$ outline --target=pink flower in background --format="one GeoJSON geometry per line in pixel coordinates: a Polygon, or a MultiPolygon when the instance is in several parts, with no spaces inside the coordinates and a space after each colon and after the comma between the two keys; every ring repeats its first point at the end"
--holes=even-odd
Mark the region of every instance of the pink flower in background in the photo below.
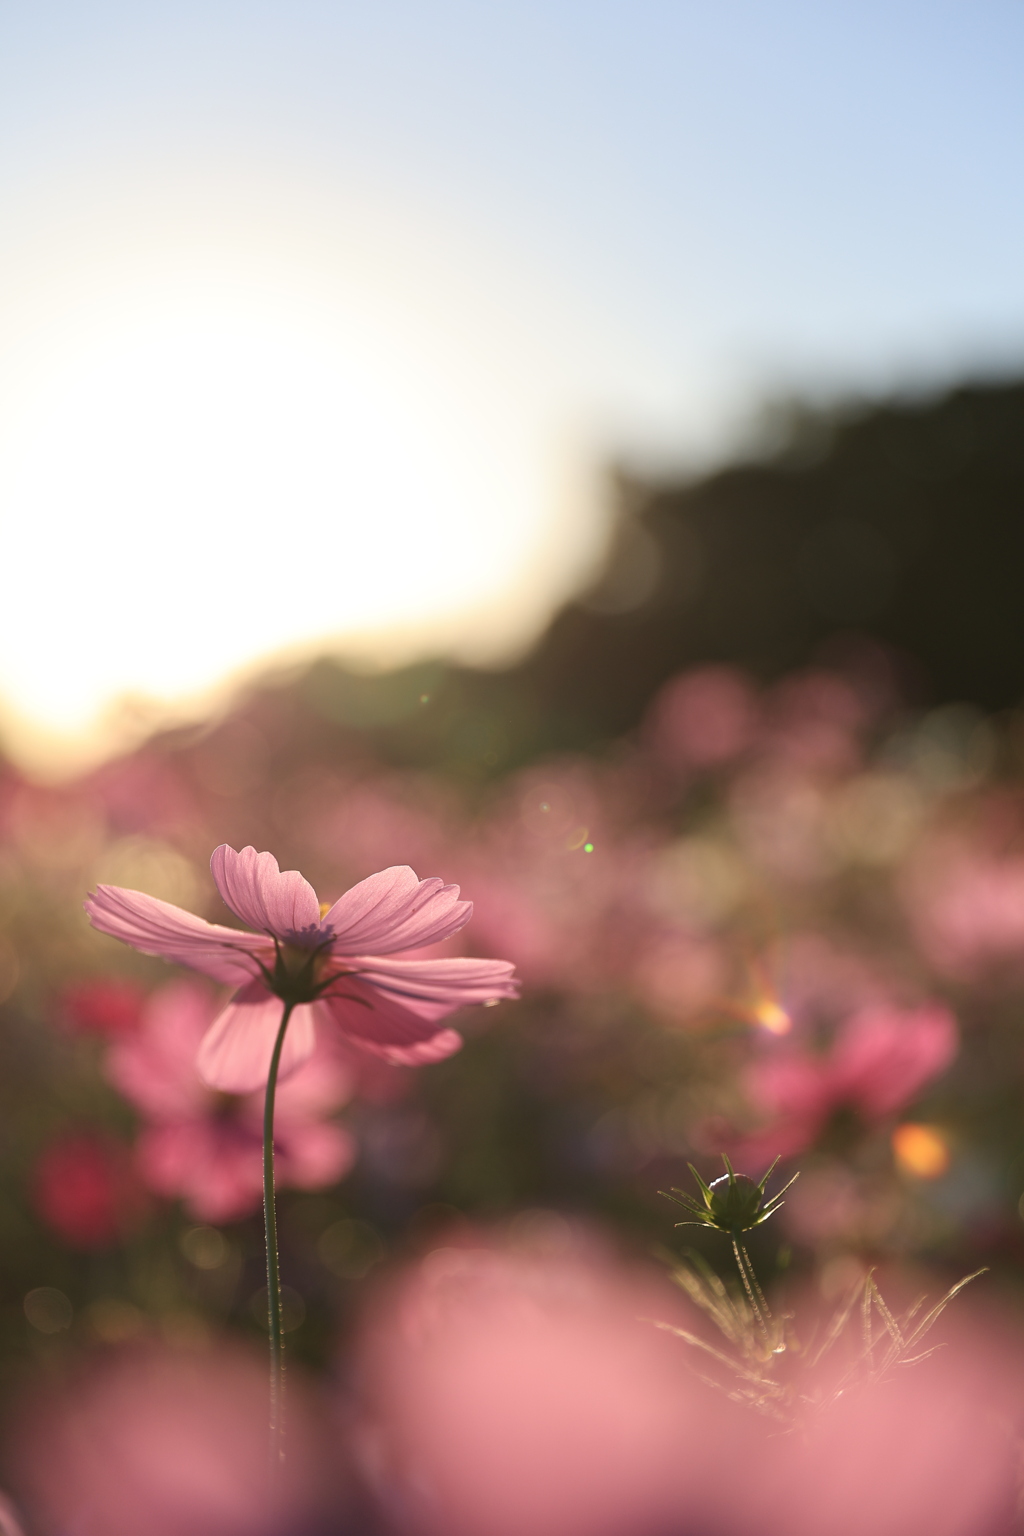
{"type": "Polygon", "coordinates": [[[409,781],[409,775],[376,773],[372,778],[337,786],[333,802],[312,814],[299,808],[298,816],[309,822],[308,835],[311,846],[336,849],[345,866],[356,872],[384,867],[397,858],[405,858],[420,866],[448,857],[462,830],[461,807],[449,791],[438,784],[420,780],[409,781]]]}
{"type": "Polygon", "coordinates": [[[984,848],[972,847],[967,840],[937,837],[928,842],[903,873],[902,888],[914,931],[922,950],[940,973],[956,977],[973,978],[992,965],[1009,964],[1019,972],[1024,962],[1024,858],[999,856],[984,848]]]}
{"type": "Polygon", "coordinates": [[[861,757],[860,738],[869,722],[870,706],[864,696],[844,677],[825,671],[811,669],[789,675],[774,686],[763,700],[767,719],[761,745],[772,755],[810,772],[843,773],[855,766],[861,757]]]}
{"type": "Polygon", "coordinates": [[[582,995],[605,993],[628,975],[637,944],[645,940],[650,924],[642,902],[642,883],[649,859],[646,842],[632,836],[627,817],[631,791],[624,791],[621,775],[589,765],[549,763],[542,770],[532,769],[510,778],[487,819],[477,825],[459,853],[459,866],[476,895],[475,926],[485,945],[501,946],[534,988],[562,988],[582,995]]]}
{"type": "Polygon", "coordinates": [[[773,993],[778,996],[792,1020],[797,1034],[807,1029],[816,1030],[824,1025],[834,1029],[853,1015],[878,1006],[887,1006],[892,993],[892,978],[879,964],[878,959],[863,948],[841,943],[818,932],[799,930],[790,934],[776,947],[767,951],[762,962],[773,993]]]}
{"type": "Polygon", "coordinates": [[[814,1143],[834,1110],[849,1105],[868,1121],[880,1119],[902,1108],[931,1080],[951,1065],[959,1045],[956,1024],[948,1010],[934,1003],[906,1010],[889,1004],[862,1008],[843,1023],[827,1056],[787,1047],[754,1063],[747,1075],[747,1092],[754,1103],[771,1117],[770,1124],[747,1140],[744,1156],[792,1156],[814,1143]]]}
{"type": "Polygon", "coordinates": [[[145,952],[185,965],[239,989],[203,1037],[198,1056],[199,1072],[210,1086],[240,1094],[265,1086],[284,999],[295,1006],[280,1062],[282,1079],[311,1055],[315,1041],[314,1021],[337,1028],[349,1042],[399,1064],[415,1065],[442,1059],[460,1047],[460,1037],[439,1022],[461,1006],[516,996],[518,991],[511,962],[463,957],[424,959],[410,953],[456,934],[472,916],[472,904],[459,899],[459,888],[435,878],[420,880],[408,866],[393,866],[358,883],[329,908],[320,906],[312,886],[296,871],[281,872],[272,854],[220,845],[210,859],[220,896],[252,932],[216,925],[143,893],[103,884],[84,903],[93,926],[145,952]]]}
{"type": "MultiPolygon", "coordinates": [[[[168,983],[150,998],[137,1034],[114,1045],[107,1058],[107,1077],[141,1113],[144,1123],[135,1148],[140,1177],[154,1192],[169,1198],[181,1198],[194,1219],[215,1223],[237,1219],[258,1208],[262,1195],[262,1095],[230,1096],[210,1090],[196,1074],[196,1053],[216,1011],[210,991],[200,983],[184,980],[168,983]]],[[[278,1089],[275,1120],[275,1170],[278,1184],[307,1189],[331,1186],[349,1170],[356,1150],[350,1133],[326,1117],[351,1095],[352,1075],[323,1043],[278,1089]]]]}
{"type": "Polygon", "coordinates": [[[740,670],[724,665],[712,665],[686,671],[669,680],[658,692],[645,718],[645,731],[657,755],[675,767],[702,770],[718,768],[731,763],[752,745],[759,725],[759,703],[752,683],[740,670]]]}
{"type": "Polygon", "coordinates": [[[103,811],[110,827],[119,834],[180,832],[185,829],[194,830],[199,822],[199,807],[193,790],[175,762],[165,754],[144,747],[131,754],[104,764],[84,779],[81,786],[88,800],[103,811]]]}
{"type": "Polygon", "coordinates": [[[116,1037],[133,1032],[137,1028],[146,996],[145,990],[133,983],[116,978],[99,978],[73,984],[65,988],[58,998],[57,1011],[60,1020],[76,1032],[116,1037]]]}
{"type": "Polygon", "coordinates": [[[726,990],[728,977],[726,959],[722,946],[706,936],[679,930],[675,933],[657,935],[639,959],[634,974],[634,982],[638,995],[660,1017],[670,1024],[697,1024],[719,1002],[726,990]]]}
{"type": "Polygon", "coordinates": [[[31,1183],[34,1206],[44,1222],[61,1240],[73,1248],[87,1250],[99,1249],[114,1243],[141,1217],[146,1203],[123,1146],[93,1132],[76,1132],[59,1137],[48,1146],[36,1162],[31,1183]]]}
{"type": "Polygon", "coordinates": [[[902,1108],[932,1079],[945,1070],[954,1059],[959,1045],[955,1019],[947,1009],[934,1003],[911,1009],[877,1006],[856,1014],[841,1029],[831,1054],[831,1083],[836,1098],[854,1104],[867,1119],[881,1118],[902,1108]]]}

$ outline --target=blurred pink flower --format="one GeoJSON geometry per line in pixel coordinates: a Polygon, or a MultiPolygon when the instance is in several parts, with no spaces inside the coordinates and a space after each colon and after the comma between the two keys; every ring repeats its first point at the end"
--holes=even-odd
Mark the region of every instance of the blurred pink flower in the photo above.
{"type": "Polygon", "coordinates": [[[855,766],[861,755],[861,737],[870,721],[870,708],[864,696],[845,678],[830,672],[811,669],[791,674],[775,685],[763,700],[767,719],[761,743],[771,754],[810,772],[843,773],[855,766]]]}
{"type": "Polygon", "coordinates": [[[838,1100],[853,1103],[868,1120],[882,1118],[904,1107],[925,1084],[945,1070],[955,1058],[959,1044],[955,1019],[944,1006],[927,1004],[911,1009],[877,1006],[854,1015],[840,1031],[831,1055],[831,1076],[833,1093],[838,1100]]]}
{"type": "Polygon", "coordinates": [[[0,1494],[0,1536],[24,1536],[23,1529],[13,1504],[5,1495],[0,1494]]]}
{"type": "Polygon", "coordinates": [[[459,889],[436,878],[420,880],[408,866],[391,867],[355,885],[330,907],[321,908],[313,889],[297,871],[281,872],[272,854],[220,845],[210,859],[214,880],[226,904],[254,933],[213,924],[144,893],[101,884],[84,904],[93,926],[146,952],[190,967],[239,989],[204,1036],[197,1059],[204,1081],[225,1091],[243,1093],[265,1086],[284,998],[295,1005],[281,1060],[282,1079],[313,1053],[316,1021],[339,1029],[347,1040],[390,1061],[412,1065],[439,1060],[457,1050],[462,1040],[452,1029],[439,1029],[439,1021],[463,1005],[517,995],[511,962],[470,958],[423,959],[408,953],[438,942],[461,930],[472,914],[472,904],[459,899],[459,889]]]}
{"type": "Polygon", "coordinates": [[[681,1512],[689,1529],[703,1529],[716,1479],[741,1454],[747,1425],[689,1374],[674,1345],[645,1319],[686,1315],[668,1288],[618,1266],[556,1218],[534,1213],[519,1219],[527,1228],[551,1225],[549,1244],[464,1237],[459,1244],[430,1252],[385,1301],[363,1346],[362,1362],[372,1409],[364,1433],[365,1457],[406,1528],[451,1536],[594,1536],[678,1529],[681,1512]]]}
{"type": "Polygon", "coordinates": [[[116,1037],[132,1032],[137,1028],[146,996],[145,991],[137,984],[114,977],[106,977],[72,984],[63,990],[57,1000],[57,1013],[61,1022],[78,1032],[116,1037]]]}
{"type": "Polygon", "coordinates": [[[714,769],[732,762],[750,746],[755,737],[759,721],[758,700],[752,683],[741,671],[723,664],[692,669],[672,678],[659,691],[648,711],[644,727],[656,754],[677,768],[714,769]]]}
{"type": "Polygon", "coordinates": [[[782,944],[766,953],[762,964],[773,994],[777,995],[798,1032],[836,1026],[852,1015],[878,1005],[886,1006],[892,993],[892,978],[881,969],[877,956],[814,931],[797,931],[788,935],[782,944]]]}
{"type": "Polygon", "coordinates": [[[656,1014],[673,1024],[696,1024],[719,1002],[727,989],[728,971],[725,954],[721,946],[705,936],[690,934],[682,930],[670,934],[657,935],[639,959],[634,974],[636,992],[656,1014]]]}
{"type": "MultiPolygon", "coordinates": [[[[136,1164],[146,1185],[161,1196],[182,1199],[188,1212],[196,1219],[213,1223],[237,1219],[258,1208],[262,1197],[262,1095],[232,1096],[211,1090],[200,1080],[195,1065],[197,1049],[217,1011],[209,990],[200,983],[183,980],[164,985],[149,1000],[137,1034],[114,1045],[107,1058],[107,1077],[141,1113],[145,1122],[136,1145],[136,1164]]],[[[275,1120],[275,1176],[278,1184],[307,1189],[331,1186],[348,1171],[356,1151],[350,1132],[326,1117],[351,1095],[352,1075],[323,1042],[278,1090],[275,1120]]]]}
{"type": "Polygon", "coordinates": [[[462,826],[461,806],[450,798],[452,791],[423,777],[378,772],[373,777],[340,787],[334,804],[312,817],[309,832],[311,845],[336,849],[346,868],[359,872],[381,868],[404,856],[418,866],[449,857],[451,847],[462,826]]]}
{"type": "Polygon", "coordinates": [[[265,1373],[259,1362],[237,1348],[169,1349],[147,1346],[83,1361],[62,1384],[51,1379],[23,1397],[8,1429],[6,1450],[33,1529],[54,1536],[275,1536],[280,1532],[308,1529],[325,1492],[317,1463],[318,1425],[298,1378],[289,1379],[290,1453],[273,1490],[266,1475],[265,1373]]]}
{"type": "Polygon", "coordinates": [[[746,1088],[753,1103],[771,1118],[768,1125],[748,1139],[743,1156],[791,1156],[814,1143],[833,1111],[848,1104],[870,1122],[900,1110],[924,1085],[947,1068],[957,1054],[958,1038],[955,1021],[947,1009],[935,1003],[908,1009],[879,1003],[859,1010],[841,1025],[828,1055],[819,1055],[787,1045],[755,1062],[747,1072],[746,1088]]]}
{"type": "Polygon", "coordinates": [[[731,822],[742,854],[752,868],[772,880],[800,883],[819,881],[834,872],[834,857],[827,838],[827,800],[821,785],[805,767],[782,758],[760,760],[732,779],[728,793],[731,822]]]}
{"type": "Polygon", "coordinates": [[[1018,1326],[1009,1316],[966,1324],[955,1308],[944,1314],[938,1328],[940,1346],[930,1358],[897,1369],[877,1384],[851,1385],[831,1405],[808,1413],[799,1435],[775,1436],[765,1447],[764,1462],[739,1491],[749,1508],[740,1530],[764,1532],[764,1536],[1001,1536],[1019,1529],[1019,1440],[1022,1412],[1020,1382],[1022,1350],[1018,1326]]]}
{"type": "Polygon", "coordinates": [[[133,753],[102,765],[82,781],[82,790],[91,802],[102,810],[111,829],[120,835],[140,833],[180,833],[183,829],[194,830],[199,822],[199,810],[194,791],[181,771],[181,758],[143,747],[133,753]]]}
{"type": "Polygon", "coordinates": [[[927,957],[939,972],[950,976],[972,978],[987,967],[1008,962],[1019,970],[1024,966],[1024,858],[996,856],[982,848],[974,848],[965,840],[936,838],[919,852],[903,873],[902,889],[916,937],[927,957]]]}
{"type": "Polygon", "coordinates": [[[580,763],[554,763],[520,773],[508,783],[500,801],[460,855],[459,867],[476,894],[475,929],[485,946],[502,946],[533,987],[558,988],[584,994],[602,993],[627,978],[638,943],[645,939],[651,923],[642,903],[642,880],[648,863],[647,846],[620,825],[630,811],[631,796],[613,774],[580,763]]]}
{"type": "Polygon", "coordinates": [[[59,1137],[47,1147],[36,1162],[32,1177],[32,1195],[36,1211],[48,1227],[69,1247],[87,1250],[102,1248],[113,1243],[138,1222],[145,1208],[145,1198],[132,1169],[125,1147],[93,1132],[76,1132],[59,1137]]]}

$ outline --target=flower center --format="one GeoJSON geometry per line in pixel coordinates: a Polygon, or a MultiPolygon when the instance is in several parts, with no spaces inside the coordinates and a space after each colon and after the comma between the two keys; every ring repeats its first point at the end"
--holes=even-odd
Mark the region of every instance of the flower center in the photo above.
{"type": "Polygon", "coordinates": [[[275,961],[272,971],[264,968],[264,976],[270,990],[283,1001],[293,1006],[314,1001],[321,995],[334,978],[338,967],[329,968],[330,938],[311,949],[275,940],[275,961]]]}

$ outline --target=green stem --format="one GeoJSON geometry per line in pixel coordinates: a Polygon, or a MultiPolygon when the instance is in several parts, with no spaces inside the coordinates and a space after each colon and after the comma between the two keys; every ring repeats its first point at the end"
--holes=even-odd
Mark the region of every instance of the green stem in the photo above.
{"type": "Polygon", "coordinates": [[[769,1337],[767,1322],[772,1318],[745,1246],[740,1241],[736,1232],[731,1234],[734,1255],[743,1285],[754,1316],[765,1338],[769,1337]]]}
{"type": "Polygon", "coordinates": [[[263,1183],[266,1239],[268,1321],[270,1345],[270,1467],[273,1480],[284,1458],[284,1347],[274,1179],[274,1112],[278,1072],[286,1032],[294,1004],[285,1003],[271,1059],[266,1089],[263,1125],[263,1183]]]}

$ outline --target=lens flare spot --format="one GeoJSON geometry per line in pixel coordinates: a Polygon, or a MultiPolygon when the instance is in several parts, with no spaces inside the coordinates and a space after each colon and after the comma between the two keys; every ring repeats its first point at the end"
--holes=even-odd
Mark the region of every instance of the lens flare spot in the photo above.
{"type": "Polygon", "coordinates": [[[892,1134],[892,1145],[895,1158],[900,1171],[921,1179],[937,1179],[948,1171],[951,1159],[949,1147],[945,1138],[937,1128],[924,1124],[907,1122],[898,1126],[892,1134]]]}
{"type": "Polygon", "coordinates": [[[752,1009],[752,1016],[756,1024],[773,1034],[780,1035],[788,1033],[792,1026],[792,1019],[786,1010],[773,998],[761,998],[752,1009]]]}

